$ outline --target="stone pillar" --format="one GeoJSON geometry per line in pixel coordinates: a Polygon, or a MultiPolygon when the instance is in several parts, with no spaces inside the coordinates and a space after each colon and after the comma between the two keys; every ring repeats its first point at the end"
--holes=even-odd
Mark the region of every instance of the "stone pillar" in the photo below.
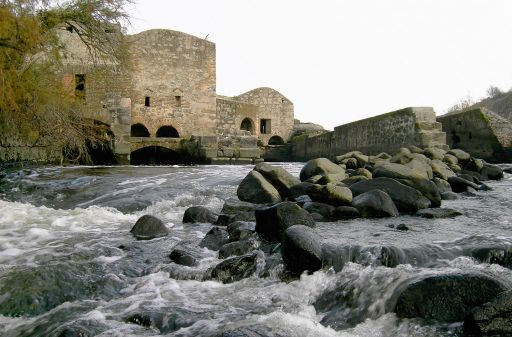
{"type": "Polygon", "coordinates": [[[111,123],[111,128],[115,135],[114,152],[118,164],[130,164],[130,149],[131,111],[131,98],[120,98],[120,99],[111,110],[111,114],[112,118],[111,123]]]}

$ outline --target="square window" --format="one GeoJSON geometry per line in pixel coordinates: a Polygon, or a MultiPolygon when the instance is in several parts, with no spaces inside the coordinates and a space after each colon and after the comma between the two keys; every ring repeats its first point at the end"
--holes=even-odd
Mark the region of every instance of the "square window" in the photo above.
{"type": "Polygon", "coordinates": [[[145,97],[144,106],[149,107],[150,107],[150,97],[148,96],[145,97]]]}
{"type": "Polygon", "coordinates": [[[260,133],[263,134],[270,134],[271,132],[271,120],[269,119],[260,119],[260,133]]]}

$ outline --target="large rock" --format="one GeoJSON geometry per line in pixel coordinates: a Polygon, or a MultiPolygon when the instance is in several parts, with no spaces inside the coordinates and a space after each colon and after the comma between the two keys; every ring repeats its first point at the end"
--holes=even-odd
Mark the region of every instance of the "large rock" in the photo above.
{"type": "MultiPolygon", "coordinates": [[[[405,165],[415,171],[422,172],[426,172],[426,175],[428,179],[432,179],[434,175],[433,176],[433,171],[429,160],[425,157],[424,159],[422,158],[414,158],[406,164],[405,165]]],[[[424,155],[420,155],[416,154],[416,156],[422,156],[424,155]]]]}
{"type": "Polygon", "coordinates": [[[214,225],[201,241],[199,245],[201,247],[205,247],[211,250],[215,251],[219,250],[221,246],[228,242],[229,242],[229,235],[226,229],[214,225]]]}
{"type": "Polygon", "coordinates": [[[254,210],[256,206],[254,203],[246,202],[235,199],[227,199],[224,203],[223,207],[221,211],[221,214],[237,214],[243,212],[254,212],[254,210]]]}
{"type": "Polygon", "coordinates": [[[425,156],[431,159],[443,160],[444,157],[446,153],[446,151],[442,149],[435,147],[428,147],[430,148],[425,148],[423,152],[425,156]]]}
{"type": "Polygon", "coordinates": [[[438,177],[444,180],[448,180],[448,178],[456,175],[445,163],[441,161],[436,159],[437,160],[432,160],[431,165],[432,170],[435,177],[438,177]]]}
{"type": "Polygon", "coordinates": [[[454,192],[458,193],[465,192],[467,191],[469,187],[473,189],[478,190],[478,185],[472,182],[461,177],[455,176],[448,178],[448,181],[453,191],[454,192]]]}
{"type": "Polygon", "coordinates": [[[331,205],[323,203],[317,202],[307,202],[301,207],[310,213],[316,213],[321,215],[325,219],[323,220],[328,220],[332,218],[332,212],[334,211],[335,207],[331,205]]]}
{"type": "Polygon", "coordinates": [[[268,207],[256,209],[255,213],[256,217],[256,232],[264,239],[271,242],[280,242],[286,229],[294,225],[304,225],[310,227],[315,227],[315,223],[312,217],[308,212],[292,202],[287,201],[268,207]]]}
{"type": "Polygon", "coordinates": [[[240,240],[244,240],[252,237],[255,232],[255,222],[237,221],[232,223],[227,226],[227,230],[229,235],[229,241],[231,242],[240,240]]]}
{"type": "Polygon", "coordinates": [[[457,322],[462,321],[467,314],[475,307],[483,304],[493,299],[507,288],[496,280],[482,274],[470,273],[462,273],[458,274],[450,274],[429,276],[406,286],[404,290],[400,293],[396,304],[395,311],[398,317],[403,318],[410,318],[417,317],[436,320],[442,322],[457,322]]]}
{"type": "Polygon", "coordinates": [[[477,172],[481,172],[482,168],[483,170],[484,164],[485,163],[482,159],[474,158],[472,157],[464,166],[464,169],[467,170],[477,172]]]}
{"type": "Polygon", "coordinates": [[[446,180],[436,177],[432,179],[432,180],[437,187],[440,193],[447,192],[452,192],[452,190],[451,186],[446,180]]]}
{"type": "Polygon", "coordinates": [[[503,178],[504,176],[504,172],[502,168],[496,165],[485,163],[480,173],[485,177],[491,180],[499,180],[503,178]]]}
{"type": "Polygon", "coordinates": [[[184,213],[183,219],[182,223],[214,223],[217,221],[218,215],[204,206],[192,206],[187,209],[184,213]]]}
{"type": "Polygon", "coordinates": [[[248,277],[252,275],[256,271],[257,257],[257,253],[252,253],[246,255],[230,258],[220,263],[213,268],[211,274],[212,279],[218,280],[223,283],[230,283],[235,282],[248,277]]]}
{"type": "Polygon", "coordinates": [[[421,209],[428,208],[430,205],[430,201],[418,191],[395,180],[390,178],[380,177],[382,178],[375,178],[371,180],[358,182],[350,186],[351,189],[354,196],[356,196],[371,190],[381,190],[387,193],[391,198],[399,211],[413,213],[421,209]]]}
{"type": "Polygon", "coordinates": [[[347,206],[338,206],[333,210],[332,215],[333,220],[346,220],[358,218],[361,216],[359,212],[355,207],[347,206]]]}
{"type": "Polygon", "coordinates": [[[393,163],[383,161],[376,164],[374,170],[372,174],[374,178],[381,177],[386,177],[396,179],[429,179],[428,174],[426,171],[419,169],[413,169],[404,165],[393,163]]]}
{"type": "Polygon", "coordinates": [[[512,289],[499,295],[493,300],[474,309],[465,317],[463,326],[464,336],[470,337],[485,336],[512,336],[512,289]]]}
{"type": "Polygon", "coordinates": [[[161,220],[154,216],[150,215],[144,215],[140,217],[130,231],[137,239],[147,240],[168,235],[168,229],[161,220]]]}
{"type": "Polygon", "coordinates": [[[322,248],[321,239],[313,229],[309,227],[301,225],[293,225],[285,231],[281,247],[282,257],[287,269],[296,274],[300,274],[305,271],[313,272],[320,269],[322,266],[322,248]]]}
{"type": "Polygon", "coordinates": [[[441,195],[439,190],[434,182],[430,180],[426,179],[398,179],[403,184],[409,186],[417,190],[427,198],[431,201],[431,207],[441,207],[441,195]]]}
{"type": "Polygon", "coordinates": [[[258,172],[274,186],[278,190],[280,194],[283,199],[289,197],[289,189],[296,184],[300,183],[300,180],[292,175],[287,171],[284,168],[270,165],[264,162],[262,162],[257,164],[253,169],[258,172]]]}
{"type": "Polygon", "coordinates": [[[301,170],[300,175],[300,180],[304,181],[309,178],[316,175],[320,175],[324,176],[330,174],[343,174],[346,172],[343,168],[326,158],[319,158],[313,159],[308,161],[301,170]]]}
{"type": "Polygon", "coordinates": [[[240,200],[253,203],[276,203],[282,200],[280,195],[277,189],[270,184],[260,173],[255,171],[251,171],[241,182],[238,187],[237,191],[237,195],[240,200]]]}
{"type": "Polygon", "coordinates": [[[417,212],[416,215],[421,217],[428,218],[451,218],[462,215],[460,212],[449,208],[428,208],[426,209],[422,209],[417,212]]]}
{"type": "Polygon", "coordinates": [[[458,161],[464,165],[471,157],[470,154],[462,150],[458,149],[452,149],[448,151],[448,154],[454,155],[458,160],[458,161]]]}
{"type": "Polygon", "coordinates": [[[191,267],[193,266],[197,266],[198,264],[197,258],[191,252],[181,248],[176,248],[170,253],[169,257],[174,263],[182,265],[191,267]]]}
{"type": "Polygon", "coordinates": [[[334,184],[322,185],[303,182],[299,184],[294,186],[290,191],[293,198],[301,196],[305,194],[309,196],[313,201],[325,203],[335,206],[350,205],[352,201],[352,192],[348,187],[334,184]]]}
{"type": "Polygon", "coordinates": [[[223,259],[230,256],[238,256],[246,254],[250,252],[259,248],[259,241],[252,239],[243,240],[232,242],[227,243],[220,247],[219,252],[219,259],[223,259]]]}
{"type": "Polygon", "coordinates": [[[359,212],[363,217],[395,217],[399,215],[398,211],[395,205],[389,195],[383,191],[379,190],[372,190],[361,194],[354,198],[352,204],[359,212]]]}

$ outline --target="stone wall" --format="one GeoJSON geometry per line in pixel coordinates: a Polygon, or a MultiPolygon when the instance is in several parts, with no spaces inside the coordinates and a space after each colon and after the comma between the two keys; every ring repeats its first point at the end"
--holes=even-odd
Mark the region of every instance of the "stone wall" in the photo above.
{"type": "Polygon", "coordinates": [[[512,122],[507,119],[500,116],[483,108],[473,110],[449,114],[437,117],[437,120],[442,123],[443,131],[446,132],[448,145],[453,148],[459,148],[469,152],[474,156],[492,162],[512,162],[512,122]]]}
{"type": "Polygon", "coordinates": [[[201,135],[216,135],[216,66],[215,43],[183,33],[169,30],[149,30],[129,37],[129,50],[131,66],[132,88],[131,92],[132,106],[132,123],[143,123],[148,129],[151,136],[155,135],[159,127],[166,125],[170,125],[178,131],[180,136],[201,135]]]}
{"type": "Polygon", "coordinates": [[[405,146],[415,145],[419,147],[437,146],[446,147],[445,133],[441,131],[441,124],[436,122],[435,113],[432,108],[417,107],[400,110],[336,127],[334,131],[311,137],[297,137],[292,144],[292,155],[297,160],[307,160],[312,158],[321,157],[331,158],[350,151],[357,150],[373,155],[383,152],[391,153],[405,146]]]}
{"type": "Polygon", "coordinates": [[[258,121],[259,108],[253,104],[237,101],[228,97],[217,96],[216,107],[217,134],[220,136],[241,134],[241,124],[243,120],[247,118],[252,121],[251,126],[250,135],[259,136],[259,130],[256,123],[254,121],[258,121]]]}

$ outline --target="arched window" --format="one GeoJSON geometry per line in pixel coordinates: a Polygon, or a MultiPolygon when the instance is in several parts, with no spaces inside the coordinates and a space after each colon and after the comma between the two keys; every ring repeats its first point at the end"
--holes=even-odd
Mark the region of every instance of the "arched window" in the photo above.
{"type": "Polygon", "coordinates": [[[243,130],[251,132],[251,135],[254,131],[254,124],[250,118],[247,118],[243,119],[241,124],[240,129],[243,130]]]}
{"type": "Polygon", "coordinates": [[[175,138],[179,138],[179,134],[177,130],[173,127],[168,125],[160,127],[157,131],[156,136],[157,137],[175,138]]]}
{"type": "Polygon", "coordinates": [[[268,145],[282,145],[284,144],[284,140],[279,136],[275,135],[270,138],[268,142],[268,145]]]}
{"type": "Polygon", "coordinates": [[[149,137],[150,135],[148,130],[143,124],[139,123],[131,125],[131,134],[130,132],[131,137],[149,137]]]}

